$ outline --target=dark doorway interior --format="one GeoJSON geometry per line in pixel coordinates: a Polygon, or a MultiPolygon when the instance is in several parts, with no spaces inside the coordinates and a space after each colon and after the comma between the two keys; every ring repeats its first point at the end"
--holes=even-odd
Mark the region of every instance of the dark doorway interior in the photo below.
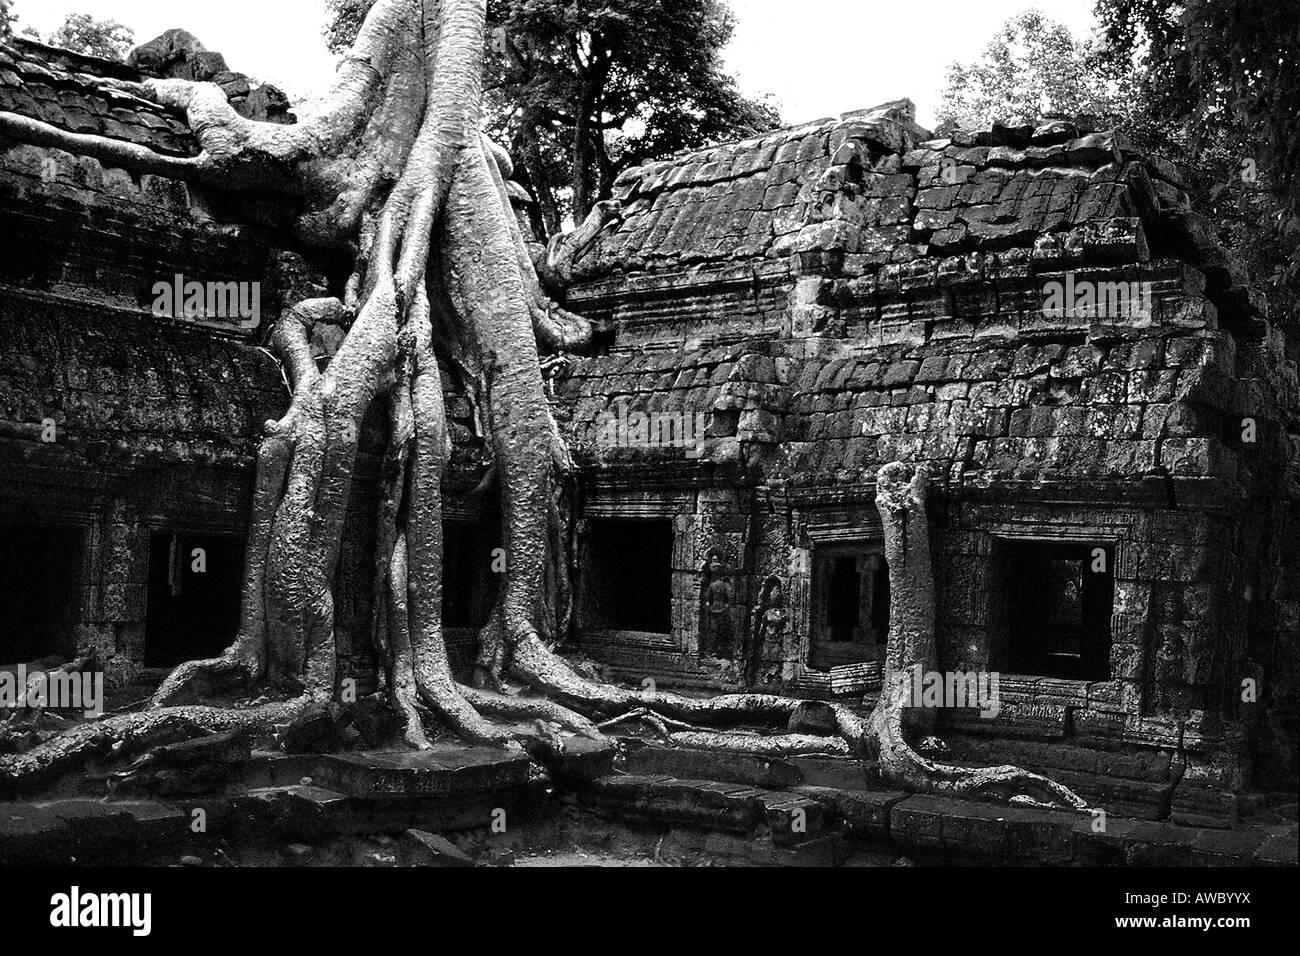
{"type": "Polygon", "coordinates": [[[888,569],[880,542],[861,542],[818,546],[814,551],[812,573],[812,629],[809,666],[820,671],[841,665],[880,659],[887,640],[889,621],[889,596],[888,569]]]}
{"type": "Polygon", "coordinates": [[[238,630],[244,543],[241,537],[183,533],[158,532],[151,535],[146,626],[145,667],[170,667],[187,660],[218,656],[234,639],[238,630]]]}
{"type": "Polygon", "coordinates": [[[443,600],[443,623],[445,627],[481,628],[487,624],[496,594],[500,574],[492,569],[496,537],[484,523],[469,521],[444,521],[443,600]]]}
{"type": "Polygon", "coordinates": [[[671,519],[641,519],[635,520],[591,519],[584,554],[582,609],[583,625],[585,629],[635,631],[662,634],[671,633],[671,599],[673,532],[671,519]]]}
{"type": "Polygon", "coordinates": [[[0,526],[0,664],[27,663],[47,657],[73,658],[76,648],[76,628],[80,613],[83,578],[84,529],[74,527],[4,524],[0,526]]]}
{"type": "Polygon", "coordinates": [[[1024,541],[1002,541],[998,550],[1007,627],[1006,651],[999,668],[1009,672],[1088,681],[1108,679],[1114,593],[1113,546],[1095,543],[1024,541]]]}

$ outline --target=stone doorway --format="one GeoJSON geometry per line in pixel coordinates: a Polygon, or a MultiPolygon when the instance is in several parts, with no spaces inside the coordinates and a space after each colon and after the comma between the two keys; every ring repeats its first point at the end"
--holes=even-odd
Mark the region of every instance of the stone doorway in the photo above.
{"type": "Polygon", "coordinates": [[[28,663],[45,658],[73,659],[76,652],[76,631],[80,615],[86,533],[81,527],[13,524],[0,524],[0,664],[28,663]]]}
{"type": "Polygon", "coordinates": [[[144,666],[152,668],[172,667],[184,661],[218,656],[234,639],[238,630],[245,541],[239,536],[162,531],[151,534],[150,542],[144,666]]]}

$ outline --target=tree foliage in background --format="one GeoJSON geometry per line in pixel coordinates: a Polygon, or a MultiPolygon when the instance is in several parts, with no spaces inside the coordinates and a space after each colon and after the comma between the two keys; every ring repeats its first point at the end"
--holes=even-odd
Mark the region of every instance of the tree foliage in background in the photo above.
{"type": "Polygon", "coordinates": [[[1128,115],[1133,101],[1132,82],[1124,72],[1112,70],[1094,41],[1076,39],[1064,24],[1050,19],[1037,9],[1029,9],[1007,20],[992,38],[979,58],[967,64],[951,63],[936,115],[941,125],[954,125],[959,128],[986,128],[994,120],[1011,123],[1031,122],[1044,114],[1092,114],[1112,123],[1128,115]]]}
{"type": "MultiPolygon", "coordinates": [[[[32,27],[24,28],[23,34],[46,43],[78,53],[109,59],[123,59],[135,44],[134,31],[117,21],[109,19],[99,20],[87,14],[70,14],[59,27],[47,36],[43,36],[32,27]]],[[[9,40],[13,34],[13,27],[19,17],[14,13],[12,0],[0,0],[0,40],[9,40]]]]}
{"type": "Polygon", "coordinates": [[[117,21],[109,19],[100,20],[89,15],[73,13],[67,16],[63,23],[45,38],[46,43],[75,52],[110,59],[123,60],[135,44],[134,30],[117,21]]]}
{"type": "MultiPolygon", "coordinates": [[[[673,153],[767,130],[779,124],[779,116],[770,105],[745,98],[722,68],[721,53],[733,30],[733,16],[723,0],[493,0],[489,8],[488,48],[485,69],[485,118],[492,136],[507,144],[520,177],[537,198],[545,233],[555,234],[567,216],[580,222],[596,202],[609,196],[614,179],[622,170],[673,153]]],[[[325,32],[330,47],[337,52],[349,44],[370,0],[328,0],[331,16],[325,32]]]]}
{"type": "Polygon", "coordinates": [[[1141,77],[1145,111],[1153,118],[1152,132],[1164,134],[1164,151],[1179,162],[1190,179],[1194,201],[1219,228],[1221,239],[1245,258],[1257,279],[1270,279],[1269,298],[1276,317],[1295,345],[1300,318],[1296,308],[1300,276],[1300,0],[1098,0],[1096,7],[1114,64],[1136,64],[1141,77]]]}

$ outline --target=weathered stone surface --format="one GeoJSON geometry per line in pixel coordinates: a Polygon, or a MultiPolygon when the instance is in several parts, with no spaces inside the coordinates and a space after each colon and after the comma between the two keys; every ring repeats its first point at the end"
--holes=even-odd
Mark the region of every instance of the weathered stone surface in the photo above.
{"type": "Polygon", "coordinates": [[[529,779],[529,759],[521,754],[507,754],[491,748],[466,748],[436,744],[434,749],[426,751],[327,755],[322,758],[316,781],[319,785],[357,796],[371,796],[381,794],[425,795],[462,793],[523,786],[529,779]]]}

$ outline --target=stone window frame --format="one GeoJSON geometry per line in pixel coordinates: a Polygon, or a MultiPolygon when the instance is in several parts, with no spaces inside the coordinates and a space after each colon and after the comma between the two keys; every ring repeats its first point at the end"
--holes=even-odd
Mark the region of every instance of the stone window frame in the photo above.
{"type": "Polygon", "coordinates": [[[981,613],[984,629],[986,650],[991,648],[990,589],[987,585],[994,569],[996,541],[1014,541],[1108,545],[1113,547],[1115,596],[1111,619],[1110,677],[1103,681],[1087,681],[1028,674],[1001,674],[1001,694],[1011,704],[1034,704],[1040,696],[1049,695],[1056,702],[1068,699],[1070,706],[1140,715],[1142,702],[1140,683],[1115,675],[1116,647],[1133,645],[1142,647],[1146,620],[1124,611],[1126,592],[1142,583],[1135,577],[1138,543],[1134,539],[1134,516],[1111,511],[1095,515],[1092,521],[1027,521],[1015,520],[982,522],[975,531],[982,540],[984,586],[981,613]]]}
{"type": "Polygon", "coordinates": [[[251,470],[180,464],[162,471],[111,465],[97,470],[18,465],[0,485],[0,520],[28,521],[36,502],[41,524],[77,527],[83,534],[82,596],[76,636],[77,654],[94,652],[110,686],[138,677],[142,667],[146,624],[149,539],[153,532],[170,531],[247,537],[247,514],[243,488],[251,488],[251,470]]]}
{"type": "Polygon", "coordinates": [[[859,695],[880,689],[883,662],[874,661],[837,665],[827,670],[812,669],[809,662],[812,649],[812,595],[813,553],[818,545],[883,545],[883,525],[875,505],[875,488],[873,484],[850,492],[840,490],[822,499],[811,497],[792,506],[791,517],[794,530],[789,563],[790,592],[788,602],[795,641],[792,682],[796,692],[822,697],[838,697],[859,695]]]}
{"type": "MultiPolygon", "coordinates": [[[[575,625],[575,635],[580,645],[585,635],[594,636],[603,644],[634,646],[638,648],[683,653],[698,656],[699,572],[693,567],[694,537],[692,520],[694,497],[690,492],[638,492],[631,493],[592,493],[582,501],[581,514],[575,521],[575,549],[579,556],[583,553],[591,519],[608,520],[670,520],[673,537],[670,576],[670,629],[668,633],[610,630],[583,630],[575,625]]],[[[581,601],[580,582],[574,581],[575,597],[581,601]]]]}

